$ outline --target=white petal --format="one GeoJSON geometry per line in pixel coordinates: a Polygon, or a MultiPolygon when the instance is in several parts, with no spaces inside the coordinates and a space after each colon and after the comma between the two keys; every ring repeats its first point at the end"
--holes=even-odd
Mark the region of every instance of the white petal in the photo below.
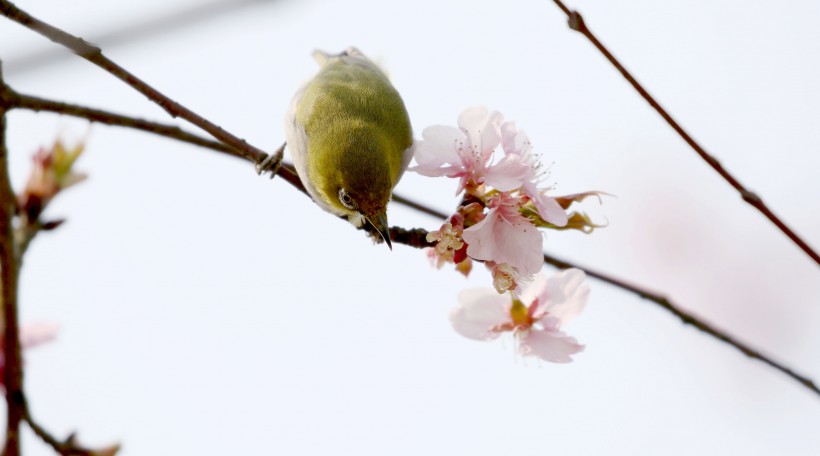
{"type": "Polygon", "coordinates": [[[525,356],[535,356],[546,361],[556,363],[568,363],[572,361],[571,355],[583,351],[584,346],[580,344],[573,338],[559,331],[555,331],[531,329],[519,337],[519,353],[525,356]]]}
{"type": "Polygon", "coordinates": [[[482,129],[486,123],[488,112],[487,108],[484,106],[476,106],[467,109],[460,114],[458,118],[458,122],[459,128],[463,131],[477,131],[482,129]]]}
{"type": "Polygon", "coordinates": [[[457,145],[461,142],[465,142],[465,136],[461,131],[454,127],[437,125],[428,127],[422,132],[423,140],[417,142],[414,153],[414,157],[418,165],[425,168],[432,168],[441,166],[447,164],[461,164],[461,159],[457,151],[457,145]]]}
{"type": "Polygon", "coordinates": [[[500,295],[492,289],[475,288],[462,291],[459,295],[459,304],[450,312],[450,320],[454,329],[463,336],[471,339],[483,341],[497,338],[501,334],[492,328],[511,322],[507,306],[509,300],[506,295],[500,295]]]}

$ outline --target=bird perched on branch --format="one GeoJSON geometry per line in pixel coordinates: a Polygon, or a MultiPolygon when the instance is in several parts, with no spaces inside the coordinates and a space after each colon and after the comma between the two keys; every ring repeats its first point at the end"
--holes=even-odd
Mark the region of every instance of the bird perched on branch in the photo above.
{"type": "Polygon", "coordinates": [[[334,55],[319,51],[312,53],[321,68],[314,78],[298,91],[292,100],[285,122],[287,143],[300,179],[315,202],[326,211],[345,217],[358,228],[368,223],[392,249],[386,211],[392,192],[412,157],[412,132],[408,114],[399,94],[382,71],[356,48],[349,48],[342,53],[334,55]]]}

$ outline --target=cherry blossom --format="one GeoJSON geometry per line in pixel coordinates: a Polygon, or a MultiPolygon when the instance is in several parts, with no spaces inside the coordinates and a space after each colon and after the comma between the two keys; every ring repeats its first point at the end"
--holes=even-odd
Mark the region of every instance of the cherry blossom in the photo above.
{"type": "Polygon", "coordinates": [[[512,122],[503,122],[501,114],[483,107],[471,107],[458,117],[458,127],[433,126],[423,130],[423,140],[414,145],[416,166],[409,169],[430,177],[446,176],[459,179],[458,193],[465,191],[460,207],[439,229],[428,234],[427,241],[434,246],[427,251],[431,263],[440,268],[446,263],[455,263],[456,269],[467,276],[474,260],[483,262],[491,273],[494,289],[473,289],[462,292],[459,297],[460,304],[451,312],[451,322],[457,332],[471,339],[490,340],[507,331],[514,334],[519,354],[559,363],[571,362],[571,355],[584,350],[576,340],[561,331],[561,326],[584,309],[589,291],[583,270],[570,269],[548,279],[538,273],[543,265],[543,236],[538,228],[561,230],[573,229],[588,232],[597,227],[584,212],[567,212],[569,206],[590,196],[600,196],[601,192],[587,192],[558,197],[546,196],[553,187],[541,185],[547,175],[534,152],[528,136],[512,122]],[[500,145],[503,153],[495,154],[500,145]]]}
{"type": "Polygon", "coordinates": [[[536,158],[532,152],[532,146],[525,132],[517,129],[514,122],[506,122],[501,125],[502,146],[506,154],[506,158],[517,163],[516,173],[521,174],[520,191],[532,201],[542,219],[559,227],[567,225],[568,217],[564,209],[554,198],[546,196],[545,192],[552,188],[539,188],[538,183],[541,178],[539,174],[541,168],[536,158]]]}
{"type": "Polygon", "coordinates": [[[422,140],[416,144],[414,155],[417,165],[408,169],[423,175],[433,177],[446,176],[460,179],[458,193],[469,187],[486,183],[501,191],[508,191],[520,187],[520,178],[510,174],[520,174],[523,170],[503,161],[496,166],[491,164],[495,150],[501,143],[500,125],[503,118],[497,111],[489,112],[485,106],[467,108],[458,118],[459,128],[440,125],[428,127],[422,133],[422,140]]]}
{"type": "Polygon", "coordinates": [[[526,275],[538,272],[543,264],[543,255],[542,251],[543,239],[542,233],[525,217],[520,212],[520,200],[503,193],[492,199],[488,204],[490,210],[483,220],[463,231],[462,237],[468,245],[467,255],[478,260],[492,261],[496,263],[506,263],[515,268],[521,273],[526,275]]]}
{"type": "Polygon", "coordinates": [[[534,356],[548,362],[565,363],[572,362],[571,356],[583,350],[584,346],[561,331],[561,327],[581,312],[586,304],[590,288],[585,282],[585,273],[578,269],[568,269],[548,278],[543,274],[538,274],[532,283],[516,296],[500,295],[491,289],[468,289],[459,294],[459,303],[450,313],[451,324],[458,333],[467,338],[484,341],[497,339],[503,332],[513,332],[519,353],[524,356],[534,356]]]}

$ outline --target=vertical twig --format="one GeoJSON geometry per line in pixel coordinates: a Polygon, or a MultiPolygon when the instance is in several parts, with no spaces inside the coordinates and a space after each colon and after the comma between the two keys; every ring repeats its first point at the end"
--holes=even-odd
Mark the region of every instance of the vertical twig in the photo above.
{"type": "Polygon", "coordinates": [[[2,62],[0,62],[0,276],[3,323],[3,353],[5,361],[3,382],[6,390],[7,406],[7,426],[4,456],[20,456],[20,438],[19,433],[20,423],[23,419],[25,406],[22,388],[22,372],[17,319],[17,290],[18,268],[15,255],[12,219],[15,213],[16,199],[9,180],[5,134],[6,130],[5,117],[9,104],[6,97],[7,89],[2,76],[2,62]]]}

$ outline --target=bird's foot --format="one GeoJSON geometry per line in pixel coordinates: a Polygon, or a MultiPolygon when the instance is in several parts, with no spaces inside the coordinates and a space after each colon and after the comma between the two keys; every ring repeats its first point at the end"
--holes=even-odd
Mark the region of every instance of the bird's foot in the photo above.
{"type": "Polygon", "coordinates": [[[269,171],[271,180],[275,177],[282,165],[283,154],[284,150],[284,145],[271,155],[267,155],[262,161],[256,164],[256,171],[259,176],[269,171]]]}

